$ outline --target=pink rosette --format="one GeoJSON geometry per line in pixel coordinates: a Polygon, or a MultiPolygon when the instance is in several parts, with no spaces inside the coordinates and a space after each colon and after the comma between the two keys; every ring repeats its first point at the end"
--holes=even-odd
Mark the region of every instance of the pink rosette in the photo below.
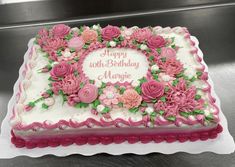
{"type": "Polygon", "coordinates": [[[52,38],[47,38],[41,45],[42,49],[50,54],[51,52],[55,51],[60,48],[65,47],[66,47],[67,44],[66,41],[62,40],[64,39],[56,38],[54,38],[50,39],[52,38]]]}
{"type": "Polygon", "coordinates": [[[61,88],[61,82],[57,81],[59,82],[52,82],[52,90],[54,93],[54,94],[58,95],[59,91],[61,88]]]}
{"type": "Polygon", "coordinates": [[[61,89],[64,93],[69,95],[77,93],[80,88],[80,80],[72,74],[68,75],[61,81],[61,89]]]}
{"type": "Polygon", "coordinates": [[[38,35],[41,37],[48,37],[49,33],[47,29],[45,28],[43,28],[39,30],[38,35]]]}
{"type": "Polygon", "coordinates": [[[154,48],[152,49],[164,47],[166,43],[165,39],[161,36],[159,35],[155,36],[152,36],[147,39],[147,44],[149,48],[154,48]]]}
{"type": "Polygon", "coordinates": [[[87,43],[96,42],[97,40],[98,35],[96,31],[94,30],[88,29],[88,28],[84,30],[81,35],[85,43],[86,42],[87,43]]]}
{"type": "Polygon", "coordinates": [[[81,37],[73,37],[73,38],[69,40],[68,45],[68,47],[76,50],[77,51],[81,50],[85,43],[84,42],[83,38],[81,37]]]}
{"type": "Polygon", "coordinates": [[[164,93],[164,85],[161,83],[154,80],[150,80],[152,81],[145,82],[141,85],[142,93],[142,97],[145,102],[150,102],[155,99],[162,96],[164,93]]]}
{"type": "Polygon", "coordinates": [[[166,59],[166,61],[165,62],[161,62],[161,59],[158,64],[159,66],[162,70],[162,71],[171,76],[175,76],[175,75],[180,73],[183,69],[183,65],[177,60],[175,59],[177,58],[169,58],[171,59],[166,59]]]}
{"type": "Polygon", "coordinates": [[[134,39],[139,42],[141,42],[145,41],[151,37],[152,33],[150,29],[148,28],[141,28],[143,29],[138,29],[134,31],[132,35],[132,39],[134,39]]]}
{"type": "Polygon", "coordinates": [[[65,62],[61,62],[60,64],[56,64],[52,69],[50,72],[50,74],[52,78],[52,79],[57,80],[58,80],[65,77],[67,75],[71,74],[73,71],[73,69],[71,65],[65,62]]]}
{"type": "Polygon", "coordinates": [[[52,31],[51,31],[53,36],[57,38],[64,38],[69,32],[70,31],[70,27],[67,26],[63,24],[60,24],[53,26],[52,31]]]}
{"type": "Polygon", "coordinates": [[[127,89],[122,96],[119,97],[119,101],[123,103],[125,108],[131,109],[132,108],[138,107],[141,104],[142,98],[134,89],[127,89]]]}
{"type": "Polygon", "coordinates": [[[119,27],[109,25],[105,27],[104,27],[101,32],[102,38],[105,40],[112,40],[114,38],[118,37],[121,33],[119,27]]]}
{"type": "Polygon", "coordinates": [[[176,55],[176,51],[174,49],[165,47],[163,47],[161,48],[161,52],[160,56],[163,57],[170,58],[174,58],[176,55]]]}
{"type": "Polygon", "coordinates": [[[81,102],[86,103],[90,103],[92,102],[97,98],[98,94],[98,89],[95,85],[91,84],[87,83],[89,84],[86,84],[83,88],[82,87],[78,93],[78,97],[80,98],[81,102]]]}
{"type": "Polygon", "coordinates": [[[67,97],[67,101],[70,106],[73,106],[79,102],[80,102],[80,97],[79,99],[78,94],[72,94],[67,97]]]}

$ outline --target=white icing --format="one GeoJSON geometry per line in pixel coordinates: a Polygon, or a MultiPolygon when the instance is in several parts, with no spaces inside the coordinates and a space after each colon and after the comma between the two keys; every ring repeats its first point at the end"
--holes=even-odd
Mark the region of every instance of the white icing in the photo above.
{"type": "Polygon", "coordinates": [[[159,69],[158,65],[154,64],[156,65],[151,66],[151,71],[155,71],[159,70],[159,69]]]}
{"type": "Polygon", "coordinates": [[[90,53],[84,60],[83,65],[83,70],[86,76],[90,79],[97,81],[109,82],[113,83],[120,82],[122,83],[126,81],[129,82],[134,81],[132,80],[137,80],[145,76],[146,76],[148,68],[148,62],[146,56],[138,51],[133,49],[121,48],[106,48],[102,49],[99,49],[90,53]],[[109,52],[109,56],[105,55],[103,54],[109,52]],[[110,56],[111,55],[113,55],[116,54],[116,56],[110,56]],[[123,64],[127,64],[124,67],[123,64]],[[104,66],[101,69],[100,66],[104,66]],[[121,54],[118,53],[123,53],[121,54]]]}
{"type": "Polygon", "coordinates": [[[147,45],[143,44],[141,44],[140,47],[141,50],[146,50],[148,48],[147,45]]]}

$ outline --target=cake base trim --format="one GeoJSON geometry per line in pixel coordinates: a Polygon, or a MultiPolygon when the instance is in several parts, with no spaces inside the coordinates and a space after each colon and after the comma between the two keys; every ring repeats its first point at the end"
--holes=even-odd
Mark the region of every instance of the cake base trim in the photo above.
{"type": "Polygon", "coordinates": [[[79,145],[89,144],[90,145],[101,144],[105,145],[115,143],[113,144],[118,144],[122,143],[126,141],[130,144],[133,144],[139,142],[143,143],[143,144],[151,142],[159,143],[164,141],[168,143],[176,142],[177,141],[181,143],[184,142],[189,141],[193,142],[199,140],[204,141],[209,139],[213,139],[217,137],[217,135],[223,131],[223,127],[219,124],[216,128],[211,129],[207,131],[201,131],[190,133],[178,134],[170,133],[163,135],[128,135],[122,136],[118,135],[108,136],[82,136],[72,137],[74,138],[69,137],[57,138],[43,139],[36,141],[27,141],[19,137],[15,136],[14,132],[12,130],[11,132],[12,136],[11,141],[17,148],[22,148],[24,147],[28,149],[32,149],[37,147],[40,148],[48,147],[67,146],[74,144],[79,145]]]}

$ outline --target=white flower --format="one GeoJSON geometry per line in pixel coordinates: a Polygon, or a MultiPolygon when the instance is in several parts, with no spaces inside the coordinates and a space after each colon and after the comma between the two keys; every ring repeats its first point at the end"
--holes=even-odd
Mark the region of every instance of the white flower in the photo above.
{"type": "Polygon", "coordinates": [[[151,71],[155,72],[155,71],[159,70],[159,68],[156,64],[152,66],[151,67],[151,71]]]}
{"type": "Polygon", "coordinates": [[[136,87],[140,85],[140,81],[138,80],[133,80],[131,84],[133,87],[136,87]]]}
{"type": "Polygon", "coordinates": [[[59,62],[55,61],[51,64],[52,66],[52,67],[56,65],[57,64],[59,64],[59,62]]]}
{"type": "Polygon", "coordinates": [[[66,50],[65,52],[64,50],[63,56],[66,57],[70,57],[71,55],[70,51],[66,50]]]}
{"type": "Polygon", "coordinates": [[[148,48],[147,45],[143,44],[141,44],[140,47],[141,50],[146,50],[148,48]]]}
{"type": "Polygon", "coordinates": [[[210,115],[210,111],[206,110],[204,110],[205,114],[205,116],[206,116],[210,115]]]}
{"type": "Polygon", "coordinates": [[[171,80],[171,77],[168,75],[162,75],[162,77],[161,77],[163,81],[167,82],[171,80]]]}
{"type": "Polygon", "coordinates": [[[95,84],[98,88],[101,87],[102,83],[101,81],[97,80],[96,79],[95,84]]]}
{"type": "Polygon", "coordinates": [[[74,32],[78,32],[80,30],[76,27],[73,28],[69,31],[74,32]]]}
{"type": "Polygon", "coordinates": [[[50,97],[51,98],[46,98],[44,101],[44,103],[48,106],[52,106],[55,102],[54,98],[50,97]]]}
{"type": "Polygon", "coordinates": [[[116,46],[116,42],[114,41],[110,41],[109,43],[111,47],[115,47],[116,46]]]}
{"type": "Polygon", "coordinates": [[[94,25],[91,27],[95,30],[98,30],[99,28],[99,26],[98,25],[94,25]]]}
{"type": "Polygon", "coordinates": [[[148,107],[144,110],[149,114],[150,114],[155,110],[151,107],[148,107]]]}
{"type": "Polygon", "coordinates": [[[102,105],[98,105],[97,108],[97,112],[102,112],[105,108],[106,107],[102,105]]]}

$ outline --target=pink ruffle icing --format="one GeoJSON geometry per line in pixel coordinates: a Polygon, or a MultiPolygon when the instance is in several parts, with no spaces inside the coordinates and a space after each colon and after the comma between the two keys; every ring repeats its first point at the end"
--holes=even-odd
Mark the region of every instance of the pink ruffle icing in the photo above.
{"type": "Polygon", "coordinates": [[[222,132],[223,129],[221,125],[218,125],[217,127],[207,131],[202,131],[187,133],[180,133],[182,134],[172,133],[159,134],[151,135],[123,135],[97,136],[93,135],[87,136],[64,137],[56,138],[57,137],[47,139],[31,140],[27,141],[14,135],[13,131],[11,132],[12,136],[11,141],[17,148],[21,148],[25,147],[28,149],[32,149],[37,147],[40,148],[48,147],[67,146],[74,144],[79,145],[89,144],[90,145],[101,144],[105,145],[113,143],[118,144],[122,143],[126,141],[130,144],[133,144],[139,142],[143,143],[143,144],[151,142],[159,143],[164,141],[168,143],[176,142],[177,141],[182,143],[183,142],[189,141],[193,142],[199,140],[203,141],[216,138],[218,134],[222,132]]]}

